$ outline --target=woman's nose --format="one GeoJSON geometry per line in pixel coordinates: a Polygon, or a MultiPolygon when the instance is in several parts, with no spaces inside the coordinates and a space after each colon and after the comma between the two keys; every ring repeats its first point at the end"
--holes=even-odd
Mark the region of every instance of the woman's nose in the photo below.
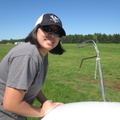
{"type": "Polygon", "coordinates": [[[53,33],[48,33],[48,36],[52,38],[56,37],[55,36],[55,34],[53,33]]]}

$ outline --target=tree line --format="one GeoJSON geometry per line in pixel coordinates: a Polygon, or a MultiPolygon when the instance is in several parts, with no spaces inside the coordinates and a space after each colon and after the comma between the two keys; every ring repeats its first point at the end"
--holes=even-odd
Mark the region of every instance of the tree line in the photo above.
{"type": "Polygon", "coordinates": [[[109,35],[98,33],[94,33],[96,34],[91,35],[93,34],[83,35],[76,35],[78,34],[72,35],[68,35],[62,38],[61,39],[62,43],[79,43],[83,41],[85,41],[91,39],[98,43],[120,43],[120,34],[115,34],[111,35],[110,33],[109,35]]]}
{"type": "MultiPolygon", "coordinates": [[[[61,38],[61,42],[64,43],[79,43],[83,41],[91,39],[95,41],[97,43],[120,43],[120,34],[115,34],[111,35],[110,33],[109,35],[98,33],[94,33],[96,34],[81,35],[83,34],[68,35],[64,37],[61,38]]],[[[1,39],[0,44],[5,44],[10,43],[14,44],[16,42],[20,42],[24,41],[24,39],[20,39],[14,40],[16,39],[12,39],[8,40],[2,40],[1,39]]]]}
{"type": "Polygon", "coordinates": [[[5,44],[9,43],[14,44],[16,42],[23,42],[25,40],[23,39],[11,39],[9,40],[2,40],[1,39],[0,44],[5,44]]]}

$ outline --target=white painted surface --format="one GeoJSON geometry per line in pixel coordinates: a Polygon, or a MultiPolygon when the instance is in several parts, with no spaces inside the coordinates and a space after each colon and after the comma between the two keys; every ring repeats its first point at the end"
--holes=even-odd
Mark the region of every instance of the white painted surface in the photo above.
{"type": "Polygon", "coordinates": [[[50,112],[43,118],[40,120],[120,120],[120,103],[118,102],[99,102],[95,101],[97,102],[80,102],[65,104],[60,106],[56,108],[50,112]]]}

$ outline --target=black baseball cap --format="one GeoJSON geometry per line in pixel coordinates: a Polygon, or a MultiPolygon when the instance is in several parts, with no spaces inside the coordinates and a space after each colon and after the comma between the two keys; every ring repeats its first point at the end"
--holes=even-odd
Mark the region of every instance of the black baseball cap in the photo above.
{"type": "Polygon", "coordinates": [[[38,25],[46,26],[47,25],[54,25],[58,26],[61,32],[62,36],[66,36],[66,33],[62,26],[62,22],[61,22],[60,18],[55,15],[51,13],[47,14],[44,14],[39,17],[35,25],[35,27],[38,25]]]}

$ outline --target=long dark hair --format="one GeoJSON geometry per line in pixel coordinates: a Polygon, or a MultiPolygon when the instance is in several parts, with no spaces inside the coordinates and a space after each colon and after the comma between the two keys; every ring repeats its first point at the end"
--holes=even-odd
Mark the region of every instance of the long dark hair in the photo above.
{"type": "MultiPolygon", "coordinates": [[[[37,48],[40,48],[41,47],[37,40],[37,33],[39,26],[38,24],[29,34],[24,40],[26,42],[30,42],[32,44],[36,45],[37,48]]],[[[60,41],[57,46],[49,52],[53,54],[58,54],[59,55],[64,54],[62,53],[66,51],[62,48],[60,41]]]]}

